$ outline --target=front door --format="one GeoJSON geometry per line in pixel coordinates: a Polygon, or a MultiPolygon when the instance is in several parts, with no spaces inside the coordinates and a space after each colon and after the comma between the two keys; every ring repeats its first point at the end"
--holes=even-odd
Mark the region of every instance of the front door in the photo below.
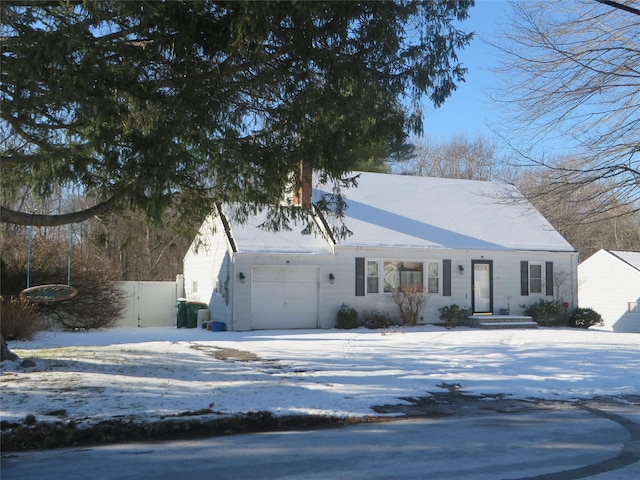
{"type": "Polygon", "coordinates": [[[472,260],[473,273],[472,275],[473,297],[473,313],[492,313],[493,307],[493,291],[492,268],[492,261],[488,260],[472,260]]]}

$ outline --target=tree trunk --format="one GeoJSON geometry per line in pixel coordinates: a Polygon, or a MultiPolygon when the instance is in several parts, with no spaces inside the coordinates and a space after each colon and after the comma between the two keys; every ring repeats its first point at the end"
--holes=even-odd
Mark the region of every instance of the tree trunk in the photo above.
{"type": "Polygon", "coordinates": [[[19,359],[19,357],[8,349],[7,343],[2,335],[0,335],[0,361],[8,360],[13,361],[15,361],[19,359]]]}

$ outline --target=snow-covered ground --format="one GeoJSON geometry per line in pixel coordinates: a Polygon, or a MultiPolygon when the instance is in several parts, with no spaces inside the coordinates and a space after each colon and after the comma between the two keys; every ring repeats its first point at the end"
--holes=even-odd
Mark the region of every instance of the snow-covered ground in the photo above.
{"type": "Polygon", "coordinates": [[[10,342],[9,346],[23,361],[0,363],[0,418],[19,422],[31,413],[40,421],[73,420],[84,426],[112,417],[151,421],[193,412],[205,418],[251,411],[270,411],[277,415],[300,414],[373,415],[372,406],[405,403],[399,398],[424,396],[431,392],[441,392],[446,384],[458,384],[465,392],[479,394],[503,394],[515,397],[574,401],[599,396],[640,395],[640,335],[592,330],[560,329],[506,330],[444,329],[435,327],[388,330],[333,330],[214,332],[198,329],[150,328],[104,330],[97,332],[43,332],[29,342],[10,342]]]}

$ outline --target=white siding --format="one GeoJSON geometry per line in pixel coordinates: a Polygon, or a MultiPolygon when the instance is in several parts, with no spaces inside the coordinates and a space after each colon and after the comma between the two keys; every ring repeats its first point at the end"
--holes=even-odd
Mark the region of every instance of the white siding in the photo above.
{"type": "Polygon", "coordinates": [[[343,302],[359,311],[378,309],[396,315],[398,308],[390,295],[380,294],[355,295],[355,258],[419,261],[451,259],[451,296],[444,296],[442,290],[442,273],[439,293],[429,295],[423,314],[422,323],[439,323],[438,308],[454,304],[466,309],[472,308],[471,260],[491,260],[493,264],[493,312],[499,314],[501,309],[509,307],[511,314],[522,314],[521,306],[535,303],[540,299],[567,301],[572,309],[577,305],[577,291],[576,276],[577,254],[572,252],[546,252],[512,251],[506,252],[484,251],[464,251],[437,249],[393,249],[387,248],[353,249],[336,247],[336,260],[334,268],[336,283],[331,290],[325,290],[321,302],[322,306],[335,312],[343,302]],[[523,296],[520,290],[520,262],[525,260],[531,262],[553,261],[555,290],[554,296],[547,296],[543,293],[523,296]],[[464,271],[460,274],[459,265],[463,265],[464,271]]]}
{"type": "Polygon", "coordinates": [[[607,251],[601,250],[582,263],[578,266],[579,292],[579,307],[591,308],[600,314],[605,322],[605,328],[615,331],[630,332],[640,332],[640,315],[628,313],[628,302],[640,301],[640,271],[627,264],[607,251]]]}
{"type": "MultiPolygon", "coordinates": [[[[302,290],[295,293],[307,309],[314,302],[317,306],[316,320],[312,322],[315,328],[330,328],[334,326],[336,313],[340,305],[337,300],[333,298],[338,287],[329,283],[329,273],[334,273],[336,258],[332,255],[296,254],[247,254],[237,253],[234,258],[235,269],[236,273],[232,282],[235,289],[232,329],[238,331],[264,327],[263,319],[259,319],[257,325],[253,324],[253,310],[260,309],[256,314],[266,317],[277,314],[279,308],[277,303],[273,305],[271,311],[269,305],[258,305],[258,301],[252,293],[252,289],[255,284],[253,276],[256,271],[264,274],[266,266],[272,268],[274,272],[282,272],[288,269],[305,272],[314,272],[316,289],[316,296],[313,300],[308,284],[301,286],[302,290]],[[245,276],[245,282],[241,283],[238,276],[241,271],[245,276]]],[[[301,315],[298,322],[285,327],[283,323],[276,321],[271,328],[312,328],[308,310],[306,315],[301,315]]],[[[276,292],[284,285],[275,285],[276,292]]]]}
{"type": "MultiPolygon", "coordinates": [[[[577,304],[577,291],[576,276],[577,254],[564,252],[501,252],[382,248],[358,249],[337,247],[335,255],[236,254],[235,259],[236,274],[232,282],[235,288],[233,330],[248,330],[252,328],[252,273],[258,266],[273,265],[276,269],[285,268],[314,267],[318,272],[318,324],[320,328],[332,328],[335,324],[335,317],[342,304],[347,304],[361,313],[367,310],[382,310],[393,316],[397,316],[397,307],[390,295],[381,294],[356,296],[355,283],[355,259],[360,256],[368,259],[409,260],[418,261],[451,259],[451,296],[443,296],[442,291],[442,270],[439,293],[430,295],[422,317],[422,323],[439,323],[438,308],[456,303],[460,308],[471,308],[471,260],[493,260],[493,307],[495,313],[500,313],[500,309],[509,307],[512,314],[522,314],[521,305],[529,305],[541,299],[555,299],[568,302],[573,309],[577,304]],[[551,297],[541,294],[522,296],[520,290],[520,263],[523,259],[532,262],[553,261],[556,287],[556,294],[551,297]],[[245,275],[245,283],[241,284],[237,276],[241,270],[245,275]],[[330,284],[329,274],[334,274],[335,284],[330,284]],[[464,269],[461,275],[457,265],[462,265],[464,269]],[[564,278],[563,284],[558,280],[564,278]]],[[[301,317],[299,326],[307,326],[301,317]]],[[[277,321],[272,328],[278,327],[277,321]]]]}
{"type": "Polygon", "coordinates": [[[210,217],[204,223],[197,238],[192,244],[184,259],[185,297],[190,300],[203,302],[209,304],[210,318],[215,321],[225,322],[230,329],[232,316],[233,274],[232,251],[226,236],[222,222],[218,218],[210,217]]]}

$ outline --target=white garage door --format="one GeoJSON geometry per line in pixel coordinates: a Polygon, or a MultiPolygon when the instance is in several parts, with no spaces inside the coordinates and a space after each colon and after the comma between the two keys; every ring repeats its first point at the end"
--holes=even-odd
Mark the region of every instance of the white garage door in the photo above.
{"type": "Polygon", "coordinates": [[[253,329],[275,329],[318,328],[318,269],[314,267],[252,267],[252,278],[251,315],[253,329]]]}

